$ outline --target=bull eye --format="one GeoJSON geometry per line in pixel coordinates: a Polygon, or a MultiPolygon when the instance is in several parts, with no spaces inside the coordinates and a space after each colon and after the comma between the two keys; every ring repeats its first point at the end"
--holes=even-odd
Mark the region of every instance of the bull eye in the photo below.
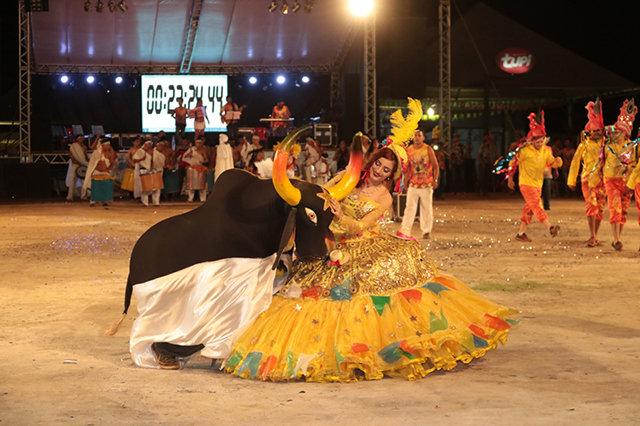
{"type": "Polygon", "coordinates": [[[315,225],[317,225],[317,214],[312,210],[308,208],[305,208],[305,212],[310,221],[315,225]]]}

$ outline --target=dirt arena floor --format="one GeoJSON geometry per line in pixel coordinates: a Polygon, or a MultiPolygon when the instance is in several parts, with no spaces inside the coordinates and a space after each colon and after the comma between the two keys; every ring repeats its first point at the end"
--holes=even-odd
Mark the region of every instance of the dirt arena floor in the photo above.
{"type": "Polygon", "coordinates": [[[130,251],[138,237],[153,223],[195,207],[181,202],[146,209],[131,201],[121,201],[108,208],[90,207],[84,202],[14,203],[0,205],[0,299],[3,303],[0,325],[0,422],[4,425],[62,424],[93,425],[132,424],[148,425],[243,424],[351,424],[356,425],[493,424],[513,425],[636,424],[640,423],[640,251],[640,229],[634,205],[623,233],[624,250],[616,253],[610,246],[611,230],[605,222],[600,233],[602,248],[586,248],[588,233],[581,200],[553,199],[550,218],[561,226],[560,236],[552,239],[539,223],[530,227],[531,244],[514,241],[522,200],[515,195],[482,199],[462,197],[436,201],[434,236],[425,246],[443,271],[457,276],[490,299],[521,311],[522,322],[511,331],[508,343],[488,353],[486,357],[445,373],[434,373],[416,382],[393,379],[348,384],[268,383],[239,379],[211,369],[209,360],[197,355],[183,371],[149,370],[135,367],[128,353],[128,334],[136,312],[135,302],[116,337],[104,336],[104,331],[121,313],[130,251]]]}

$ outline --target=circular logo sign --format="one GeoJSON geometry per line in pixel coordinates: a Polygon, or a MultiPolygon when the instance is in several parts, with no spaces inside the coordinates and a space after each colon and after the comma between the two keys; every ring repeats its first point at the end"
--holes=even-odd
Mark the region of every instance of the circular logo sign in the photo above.
{"type": "Polygon", "coordinates": [[[531,70],[535,64],[535,57],[531,52],[523,48],[508,48],[499,52],[496,58],[496,63],[499,68],[504,71],[511,74],[522,74],[531,70]]]}

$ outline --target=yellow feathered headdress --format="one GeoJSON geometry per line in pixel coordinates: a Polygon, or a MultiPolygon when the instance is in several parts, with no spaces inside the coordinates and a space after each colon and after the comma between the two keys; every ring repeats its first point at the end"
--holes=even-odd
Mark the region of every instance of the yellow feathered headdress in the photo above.
{"type": "Polygon", "coordinates": [[[407,165],[408,160],[408,156],[406,151],[406,147],[409,141],[413,138],[418,127],[418,123],[422,118],[423,113],[420,100],[409,98],[407,107],[409,111],[404,117],[401,109],[394,112],[390,117],[391,131],[391,135],[382,142],[382,146],[391,149],[397,157],[399,163],[394,177],[394,181],[399,179],[407,165]]]}

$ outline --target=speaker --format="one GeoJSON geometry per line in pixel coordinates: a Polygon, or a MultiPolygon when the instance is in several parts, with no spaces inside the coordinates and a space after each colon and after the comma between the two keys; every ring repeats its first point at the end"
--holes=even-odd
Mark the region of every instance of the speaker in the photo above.
{"type": "Polygon", "coordinates": [[[319,141],[321,146],[333,146],[333,128],[332,124],[324,123],[317,123],[313,125],[313,138],[319,141]]]}

